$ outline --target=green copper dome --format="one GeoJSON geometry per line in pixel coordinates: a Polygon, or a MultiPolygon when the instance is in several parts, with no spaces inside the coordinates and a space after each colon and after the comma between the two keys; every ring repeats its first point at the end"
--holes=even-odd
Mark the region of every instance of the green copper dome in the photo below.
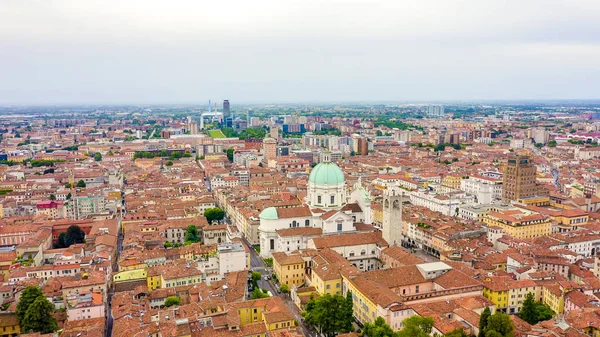
{"type": "Polygon", "coordinates": [[[313,184],[322,185],[338,185],[344,183],[344,175],[342,171],[335,163],[329,162],[324,162],[315,166],[312,170],[309,177],[309,182],[313,184]]]}
{"type": "Polygon", "coordinates": [[[265,209],[259,214],[259,218],[267,220],[274,220],[278,219],[278,216],[277,211],[275,207],[269,207],[265,209]]]}

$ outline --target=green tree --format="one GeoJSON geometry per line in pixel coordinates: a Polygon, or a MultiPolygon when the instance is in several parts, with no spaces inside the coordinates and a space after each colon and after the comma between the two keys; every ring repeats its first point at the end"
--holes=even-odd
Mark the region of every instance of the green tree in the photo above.
{"type": "Polygon", "coordinates": [[[65,188],[71,188],[72,187],[70,183],[66,183],[65,186],[65,188]]]}
{"type": "Polygon", "coordinates": [[[191,158],[192,156],[192,154],[188,152],[186,152],[183,154],[183,158],[191,158]]]}
{"type": "Polygon", "coordinates": [[[172,152],[170,156],[171,159],[178,159],[182,157],[181,153],[177,152],[172,152]]]}
{"type": "Polygon", "coordinates": [[[536,306],[536,304],[532,293],[528,293],[526,296],[525,300],[524,300],[522,308],[519,314],[519,317],[528,323],[533,325],[537,323],[536,306]]]}
{"type": "Polygon", "coordinates": [[[166,241],[164,244],[164,248],[169,248],[173,247],[173,245],[170,241],[166,241]]]}
{"type": "Polygon", "coordinates": [[[556,147],[557,145],[557,144],[556,140],[550,140],[548,143],[548,147],[556,147]]]}
{"type": "Polygon", "coordinates": [[[57,320],[51,315],[54,311],[54,306],[42,295],[41,297],[37,297],[35,301],[29,306],[25,314],[24,319],[20,321],[21,329],[27,332],[31,331],[38,332],[42,334],[46,334],[54,332],[58,330],[57,320]]]}
{"type": "Polygon", "coordinates": [[[72,194],[69,192],[66,197],[66,200],[70,200],[72,198],[72,194]]]}
{"type": "Polygon", "coordinates": [[[253,299],[268,298],[269,296],[268,294],[262,291],[261,290],[261,289],[257,287],[253,290],[251,298],[253,299]]]}
{"type": "Polygon", "coordinates": [[[251,275],[251,281],[254,288],[257,288],[258,286],[258,280],[260,280],[262,276],[263,275],[259,272],[252,272],[251,275]]]}
{"type": "Polygon", "coordinates": [[[234,154],[234,149],[232,148],[228,148],[226,151],[227,157],[230,162],[233,162],[234,154]]]}
{"type": "Polygon", "coordinates": [[[85,188],[86,186],[86,184],[83,180],[79,180],[76,185],[75,187],[80,188],[85,188]]]}
{"type": "Polygon", "coordinates": [[[289,293],[289,286],[288,288],[287,284],[281,284],[279,290],[280,288],[281,293],[285,294],[289,293]]]}
{"type": "Polygon", "coordinates": [[[492,315],[488,319],[487,326],[485,332],[485,337],[514,337],[514,327],[511,320],[509,315],[498,311],[492,315]]]}
{"type": "Polygon", "coordinates": [[[197,227],[193,225],[189,225],[186,230],[185,239],[185,241],[189,241],[195,243],[199,242],[200,241],[200,237],[199,232],[197,227]]]}
{"type": "Polygon", "coordinates": [[[445,144],[441,144],[437,145],[434,149],[434,151],[438,152],[443,151],[445,151],[445,146],[446,148],[445,144]]]}
{"type": "Polygon", "coordinates": [[[54,194],[50,194],[49,199],[52,200],[56,200],[56,196],[54,194]]]}
{"type": "Polygon", "coordinates": [[[66,247],[68,247],[74,244],[83,243],[85,242],[85,233],[79,226],[75,225],[71,225],[67,230],[65,238],[65,243],[66,247]]]}
{"type": "Polygon", "coordinates": [[[313,302],[303,313],[306,322],[310,325],[317,327],[321,334],[331,335],[337,332],[349,332],[352,328],[352,316],[348,317],[346,306],[346,298],[340,295],[334,295],[326,294],[308,302],[313,302]]]}
{"type": "Polygon", "coordinates": [[[464,331],[464,330],[460,328],[456,328],[458,329],[455,329],[450,332],[443,335],[445,337],[468,337],[468,336],[464,331]]]}
{"type": "Polygon", "coordinates": [[[478,337],[485,337],[485,331],[487,327],[488,320],[491,315],[491,311],[490,311],[489,307],[486,306],[480,317],[479,326],[479,330],[478,337]]]}
{"type": "Polygon", "coordinates": [[[542,143],[536,143],[535,146],[537,148],[541,148],[545,145],[542,143]]]}
{"type": "Polygon", "coordinates": [[[528,293],[523,304],[519,317],[521,318],[530,324],[533,325],[537,324],[538,322],[551,319],[555,314],[553,310],[549,307],[543,303],[539,301],[535,301],[533,293],[528,293]]]}
{"type": "Polygon", "coordinates": [[[403,320],[403,329],[397,333],[397,337],[427,337],[430,335],[433,325],[433,319],[430,317],[423,317],[415,315],[407,319],[403,320]]]}
{"type": "Polygon", "coordinates": [[[24,320],[27,310],[35,301],[38,297],[43,297],[43,294],[40,288],[35,286],[27,286],[22,292],[17,307],[16,313],[20,321],[24,320]]]}
{"type": "Polygon", "coordinates": [[[180,305],[181,303],[180,298],[177,296],[169,296],[165,299],[164,306],[166,307],[170,307],[174,305],[180,305]]]}
{"type": "Polygon", "coordinates": [[[173,161],[169,160],[170,161],[167,161],[165,165],[170,167],[171,166],[173,165],[173,161]]]}
{"type": "Polygon", "coordinates": [[[58,240],[56,246],[56,248],[67,248],[66,239],[67,232],[63,232],[59,234],[58,240]]]}
{"type": "Polygon", "coordinates": [[[397,335],[392,329],[385,321],[382,317],[377,317],[373,323],[368,323],[370,322],[365,323],[363,330],[364,336],[369,337],[394,337],[397,335]]]}
{"type": "Polygon", "coordinates": [[[98,161],[96,162],[102,161],[102,154],[100,152],[96,152],[94,155],[94,161],[98,161]]]}
{"type": "Polygon", "coordinates": [[[383,136],[383,132],[381,130],[377,130],[376,132],[376,136],[383,136]]]}
{"type": "Polygon", "coordinates": [[[213,208],[211,208],[207,209],[204,213],[204,215],[209,223],[211,223],[214,221],[219,221],[223,219],[225,214],[225,213],[221,208],[217,207],[213,208]]]}

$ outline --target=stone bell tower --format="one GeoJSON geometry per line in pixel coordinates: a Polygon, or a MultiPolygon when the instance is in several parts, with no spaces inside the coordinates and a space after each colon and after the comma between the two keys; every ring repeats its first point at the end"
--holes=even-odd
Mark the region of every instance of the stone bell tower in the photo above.
{"type": "Polygon", "coordinates": [[[383,202],[383,226],[382,230],[384,239],[391,245],[401,245],[402,229],[402,207],[403,191],[399,189],[389,188],[384,191],[383,202]]]}

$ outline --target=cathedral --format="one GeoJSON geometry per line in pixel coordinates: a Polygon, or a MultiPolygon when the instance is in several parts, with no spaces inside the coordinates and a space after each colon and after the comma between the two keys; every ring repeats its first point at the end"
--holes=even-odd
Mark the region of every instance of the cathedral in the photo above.
{"type": "Polygon", "coordinates": [[[323,235],[356,231],[355,223],[371,224],[369,193],[362,188],[359,181],[348,197],[345,175],[338,165],[332,162],[326,161],[315,166],[310,173],[307,188],[307,195],[303,205],[299,207],[285,208],[270,207],[263,210],[260,214],[259,238],[260,242],[260,253],[263,258],[271,257],[271,253],[275,251],[291,251],[306,248],[306,240],[301,239],[308,233],[315,233],[315,229],[323,235]]]}

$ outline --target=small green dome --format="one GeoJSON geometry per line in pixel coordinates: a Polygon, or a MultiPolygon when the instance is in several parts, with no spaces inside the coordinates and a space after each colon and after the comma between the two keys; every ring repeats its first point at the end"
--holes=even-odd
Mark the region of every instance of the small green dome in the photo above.
{"type": "Polygon", "coordinates": [[[336,185],[343,184],[345,180],[344,175],[342,171],[335,163],[331,162],[324,162],[315,166],[312,170],[309,176],[309,182],[313,184],[322,185],[336,185]]]}
{"type": "Polygon", "coordinates": [[[274,207],[269,207],[265,209],[259,214],[259,218],[267,220],[274,220],[278,219],[277,209],[274,207]]]}

